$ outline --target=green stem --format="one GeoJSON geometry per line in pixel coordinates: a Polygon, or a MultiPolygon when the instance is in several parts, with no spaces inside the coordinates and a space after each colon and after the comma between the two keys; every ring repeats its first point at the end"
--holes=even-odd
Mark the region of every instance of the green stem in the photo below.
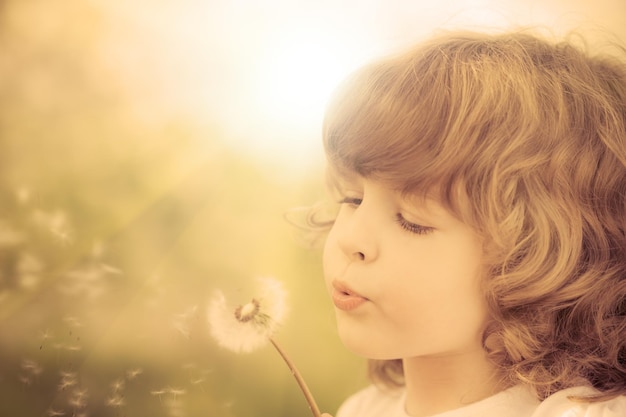
{"type": "Polygon", "coordinates": [[[320,411],[314,399],[303,378],[293,362],[291,360],[286,353],[277,343],[272,337],[269,337],[270,342],[271,342],[283,359],[291,371],[292,374],[296,380],[301,390],[305,397],[310,409],[312,412],[314,417],[321,417],[320,411]]]}

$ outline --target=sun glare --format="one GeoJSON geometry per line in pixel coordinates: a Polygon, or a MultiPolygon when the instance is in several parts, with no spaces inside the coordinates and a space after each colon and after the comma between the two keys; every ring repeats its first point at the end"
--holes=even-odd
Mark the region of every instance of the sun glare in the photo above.
{"type": "Polygon", "coordinates": [[[305,27],[300,28],[283,28],[277,31],[274,38],[269,41],[265,54],[257,69],[257,105],[265,117],[284,123],[309,125],[319,123],[327,100],[335,87],[358,63],[360,58],[354,48],[348,48],[347,41],[338,34],[324,33],[305,27]]]}
{"type": "Polygon", "coordinates": [[[510,25],[542,24],[550,28],[570,27],[576,16],[556,9],[537,0],[527,2],[486,0],[455,0],[435,4],[419,1],[382,3],[372,0],[339,2],[323,1],[306,6],[283,0],[270,1],[262,4],[245,0],[208,2],[197,0],[182,0],[178,3],[137,0],[126,2],[91,0],[101,5],[107,16],[106,38],[102,43],[103,66],[118,75],[131,104],[131,114],[142,122],[159,124],[168,119],[178,119],[217,131],[220,136],[207,134],[207,143],[218,140],[261,158],[293,159],[297,168],[315,152],[320,153],[320,132],[325,105],[336,86],[353,70],[368,60],[401,48],[429,34],[437,28],[473,28],[489,30],[510,25]]]}

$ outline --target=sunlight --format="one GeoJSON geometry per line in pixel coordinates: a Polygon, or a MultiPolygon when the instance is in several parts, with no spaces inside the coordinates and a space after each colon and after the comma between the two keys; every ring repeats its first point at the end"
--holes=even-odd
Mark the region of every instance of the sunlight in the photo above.
{"type": "Polygon", "coordinates": [[[320,123],[325,105],[333,89],[363,59],[356,48],[347,47],[348,40],[337,33],[321,33],[313,27],[285,27],[277,30],[269,40],[265,56],[256,69],[258,75],[257,82],[257,105],[265,117],[280,123],[312,125],[310,124],[320,123]]]}
{"type": "Polygon", "coordinates": [[[398,1],[385,4],[370,0],[358,3],[352,0],[338,4],[326,0],[311,4],[274,0],[261,4],[245,0],[208,2],[187,0],[175,3],[134,0],[122,3],[93,0],[103,9],[106,20],[106,37],[101,42],[102,66],[118,78],[134,118],[144,123],[158,126],[172,120],[207,129],[207,147],[218,141],[261,160],[284,161],[295,168],[308,170],[301,165],[321,164],[311,159],[314,154],[321,157],[320,132],[325,105],[338,83],[354,69],[373,57],[396,50],[429,34],[436,28],[472,28],[493,29],[510,25],[542,24],[552,29],[574,26],[578,19],[574,9],[566,13],[540,1],[450,0],[435,4],[418,1],[398,1]]]}
{"type": "Polygon", "coordinates": [[[212,339],[207,317],[211,294],[220,288],[234,303],[254,308],[252,280],[270,275],[284,282],[292,315],[280,328],[280,336],[326,408],[337,406],[365,381],[361,358],[352,356],[340,343],[322,276],[320,229],[309,230],[307,221],[331,219],[334,209],[322,204],[318,219],[307,219],[308,207],[329,197],[325,192],[322,116],[329,96],[345,76],[371,59],[403,48],[443,27],[468,26],[481,29],[512,24],[541,24],[558,33],[587,22],[612,30],[626,41],[626,0],[407,0],[122,0],[0,0],[1,170],[2,212],[0,216],[0,393],[0,416],[159,416],[192,415],[225,416],[305,415],[290,375],[271,348],[236,358],[212,339]]]}

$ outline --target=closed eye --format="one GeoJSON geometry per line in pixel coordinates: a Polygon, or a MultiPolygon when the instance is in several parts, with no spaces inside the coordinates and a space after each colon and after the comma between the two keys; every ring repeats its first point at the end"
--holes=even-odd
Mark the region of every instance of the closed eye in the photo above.
{"type": "Polygon", "coordinates": [[[339,202],[339,204],[345,204],[353,206],[357,206],[361,205],[362,201],[362,198],[350,197],[343,197],[339,202]]]}
{"type": "Polygon", "coordinates": [[[405,230],[411,233],[421,235],[430,233],[434,231],[434,228],[420,225],[407,221],[400,213],[396,213],[396,222],[405,230]]]}

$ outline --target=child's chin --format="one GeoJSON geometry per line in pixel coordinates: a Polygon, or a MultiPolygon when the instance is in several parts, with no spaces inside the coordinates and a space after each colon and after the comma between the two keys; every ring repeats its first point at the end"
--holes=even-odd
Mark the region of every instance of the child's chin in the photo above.
{"type": "Polygon", "coordinates": [[[340,336],[341,340],[344,346],[350,351],[356,355],[366,359],[381,360],[391,360],[399,358],[393,352],[381,346],[373,345],[367,338],[365,341],[361,339],[355,340],[345,336],[340,336]]]}

